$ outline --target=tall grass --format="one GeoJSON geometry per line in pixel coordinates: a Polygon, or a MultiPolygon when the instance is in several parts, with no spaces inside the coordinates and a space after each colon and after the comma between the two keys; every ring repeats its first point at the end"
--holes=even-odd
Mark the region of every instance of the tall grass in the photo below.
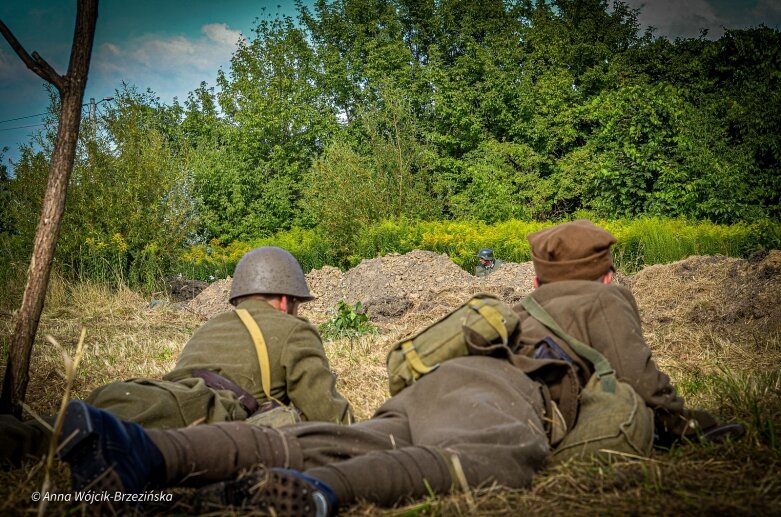
{"type": "Polygon", "coordinates": [[[750,224],[720,225],[708,222],[690,222],[680,219],[652,218],[641,218],[627,221],[602,221],[598,223],[616,236],[618,243],[614,250],[614,256],[617,266],[625,272],[633,272],[647,265],[670,263],[694,255],[714,255],[718,254],[737,257],[746,256],[757,249],[769,249],[781,247],[781,225],[768,221],[750,224]]]}
{"type": "MultiPolygon", "coordinates": [[[[224,245],[214,241],[208,244],[197,244],[178,251],[175,257],[152,244],[141,250],[130,251],[120,235],[105,241],[89,241],[73,256],[57,258],[58,270],[67,278],[84,282],[97,282],[115,286],[125,285],[148,292],[163,291],[165,278],[179,275],[189,279],[212,280],[231,275],[241,256],[254,247],[272,245],[288,249],[307,271],[329,265],[345,268],[353,267],[363,259],[420,249],[446,254],[463,269],[471,272],[476,262],[476,254],[480,248],[490,247],[502,261],[525,262],[531,259],[526,235],[557,223],[513,220],[492,224],[467,221],[414,221],[407,219],[385,220],[364,229],[354,240],[353,249],[340,253],[324,230],[295,228],[272,236],[248,241],[237,241],[224,245]]],[[[632,273],[648,265],[672,262],[693,255],[723,255],[745,257],[755,250],[781,248],[781,223],[768,220],[730,225],[655,217],[594,222],[614,233],[618,241],[613,251],[617,268],[625,273],[632,273]]],[[[23,285],[25,264],[0,263],[0,283],[8,294],[0,308],[9,309],[15,305],[7,298],[17,299],[23,285]]]]}
{"type": "MultiPolygon", "coordinates": [[[[229,275],[243,253],[255,246],[274,245],[290,250],[306,271],[328,265],[345,268],[354,266],[363,259],[420,249],[446,254],[457,264],[470,272],[474,266],[478,249],[489,246],[502,261],[525,262],[531,259],[526,235],[558,223],[512,220],[493,224],[465,221],[413,221],[405,219],[383,221],[365,229],[355,239],[354,247],[345,255],[339,255],[320,230],[294,228],[271,237],[250,242],[235,242],[223,247],[216,244],[194,246],[180,255],[179,268],[197,278],[222,277],[229,275]]],[[[613,233],[619,241],[613,250],[616,267],[627,274],[653,264],[668,263],[694,255],[723,255],[743,257],[758,249],[781,248],[781,224],[773,221],[727,225],[655,217],[594,222],[613,233]]]]}

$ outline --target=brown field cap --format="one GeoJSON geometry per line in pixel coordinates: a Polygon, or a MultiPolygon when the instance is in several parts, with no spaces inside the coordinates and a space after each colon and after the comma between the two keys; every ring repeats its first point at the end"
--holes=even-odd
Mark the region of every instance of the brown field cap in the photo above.
{"type": "Polygon", "coordinates": [[[587,220],[583,219],[558,225],[527,235],[531,247],[532,257],[536,275],[543,283],[574,279],[595,280],[610,270],[613,264],[610,248],[616,241],[612,234],[587,220]]]}

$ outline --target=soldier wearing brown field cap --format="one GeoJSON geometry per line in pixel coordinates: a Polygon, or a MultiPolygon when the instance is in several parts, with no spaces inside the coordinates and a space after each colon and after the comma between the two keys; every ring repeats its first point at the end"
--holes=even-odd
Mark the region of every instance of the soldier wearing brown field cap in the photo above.
{"type": "MultiPolygon", "coordinates": [[[[95,479],[106,479],[128,491],[185,483],[199,485],[221,480],[232,480],[243,470],[260,464],[268,468],[237,479],[207,486],[200,492],[203,500],[223,505],[252,505],[280,515],[335,515],[339,504],[349,505],[359,499],[390,506],[403,500],[496,483],[511,488],[529,487],[534,473],[543,468],[550,452],[551,419],[542,386],[524,373],[533,356],[535,346],[551,333],[540,329],[520,307],[522,332],[512,334],[513,353],[500,357],[471,355],[449,359],[385,402],[370,420],[342,427],[323,423],[302,423],[273,431],[236,422],[170,431],[144,430],[111,419],[107,414],[81,403],[71,403],[66,414],[66,433],[83,437],[67,446],[61,455],[70,465],[75,490],[95,479]]],[[[628,290],[609,285],[613,272],[609,249],[614,237],[584,220],[558,226],[529,236],[537,274],[535,298],[560,320],[563,327],[610,358],[620,377],[634,384],[665,422],[661,429],[677,433],[691,424],[667,377],[657,370],[642,339],[636,307],[628,290]]],[[[548,393],[559,401],[566,400],[566,394],[554,381],[548,393]]],[[[584,378],[592,367],[578,360],[584,378]]]]}
{"type": "MultiPolygon", "coordinates": [[[[617,242],[611,233],[586,220],[577,220],[541,230],[528,236],[536,275],[533,297],[566,332],[594,348],[605,356],[616,371],[617,378],[630,384],[654,412],[657,434],[667,440],[684,435],[692,436],[717,424],[708,412],[684,409],[684,402],[671,384],[669,377],[658,369],[644,340],[636,301],[628,289],[613,283],[613,265],[611,246],[617,242]]],[[[593,372],[592,366],[573,352],[567,344],[519,306],[517,310],[521,317],[520,354],[533,355],[538,344],[547,337],[554,340],[576,363],[582,386],[593,372]]],[[[577,405],[568,404],[566,388],[557,382],[549,385],[552,396],[562,409],[570,427],[574,422],[577,405]]]]}

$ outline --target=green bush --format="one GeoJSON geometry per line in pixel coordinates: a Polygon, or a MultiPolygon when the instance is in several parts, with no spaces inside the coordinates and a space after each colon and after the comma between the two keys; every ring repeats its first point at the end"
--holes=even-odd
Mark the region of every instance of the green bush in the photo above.
{"type": "Polygon", "coordinates": [[[249,242],[236,241],[224,246],[215,240],[208,244],[196,244],[182,251],[176,259],[173,273],[180,274],[191,279],[212,280],[232,275],[236,265],[244,254],[255,247],[268,246],[276,246],[285,249],[295,256],[305,272],[328,265],[335,265],[340,262],[320,229],[305,229],[297,228],[279,232],[273,236],[254,240],[249,242]]]}
{"type": "MultiPolygon", "coordinates": [[[[289,250],[299,261],[305,271],[331,265],[346,268],[354,266],[364,259],[395,253],[403,254],[418,249],[447,254],[454,262],[467,271],[472,271],[479,248],[490,247],[501,260],[520,263],[532,260],[526,235],[558,223],[511,220],[490,225],[479,221],[412,221],[403,218],[395,220],[386,220],[368,227],[356,235],[354,247],[340,253],[320,229],[293,228],[270,237],[248,242],[237,241],[224,247],[216,243],[192,246],[180,256],[178,271],[193,278],[223,277],[231,274],[235,265],[245,252],[256,246],[274,245],[289,250]]],[[[648,265],[673,262],[693,255],[723,255],[744,257],[759,249],[781,249],[781,223],[769,220],[728,225],[656,217],[608,221],[589,218],[615,235],[618,242],[613,251],[617,268],[626,273],[632,273],[648,265]]],[[[578,216],[592,215],[579,211],[578,216]]]]}

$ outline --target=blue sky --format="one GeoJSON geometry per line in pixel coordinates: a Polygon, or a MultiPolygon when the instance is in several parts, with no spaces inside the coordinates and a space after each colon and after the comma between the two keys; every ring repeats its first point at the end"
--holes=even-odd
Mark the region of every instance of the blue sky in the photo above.
{"type": "MultiPolygon", "coordinates": [[[[294,0],[102,0],[100,7],[89,79],[84,101],[111,96],[123,80],[144,90],[150,87],[166,104],[176,97],[182,100],[204,80],[213,86],[219,67],[226,68],[237,40],[250,33],[256,18],[281,14],[295,16],[294,0]]],[[[709,37],[718,38],[725,28],[740,28],[762,24],[777,28],[781,27],[781,0],[625,0],[632,7],[641,8],[640,24],[656,26],[656,34],[669,37],[697,37],[703,28],[709,29],[709,37]]],[[[0,3],[0,17],[29,52],[36,51],[60,73],[66,73],[75,17],[75,0],[6,0],[0,3]]],[[[19,144],[27,140],[38,127],[15,128],[40,124],[40,117],[7,120],[43,113],[48,103],[42,80],[26,68],[4,40],[0,38],[0,147],[10,147],[6,157],[17,158],[19,144]]]]}

